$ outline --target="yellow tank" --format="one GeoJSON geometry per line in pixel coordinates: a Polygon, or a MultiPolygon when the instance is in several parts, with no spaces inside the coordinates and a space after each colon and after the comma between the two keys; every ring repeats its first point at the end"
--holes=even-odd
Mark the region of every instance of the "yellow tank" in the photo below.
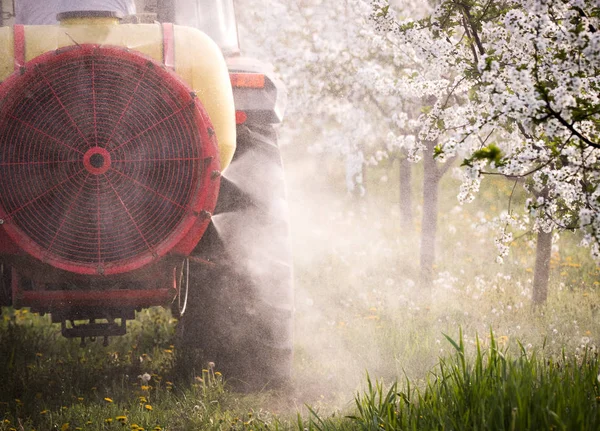
{"type": "MultiPolygon", "coordinates": [[[[17,57],[22,55],[21,61],[29,61],[46,52],[69,46],[80,44],[95,44],[125,47],[139,52],[161,63],[173,63],[165,65],[179,75],[196,94],[208,113],[215,129],[220,151],[221,170],[225,169],[232,159],[236,144],[235,110],[228,70],[224,59],[217,45],[205,34],[197,29],[174,25],[170,28],[160,24],[119,24],[115,18],[70,18],[62,21],[60,25],[52,26],[24,26],[24,53],[17,52],[17,57]],[[173,44],[165,44],[166,30],[172,31],[173,44]]],[[[3,26],[0,30],[0,81],[4,80],[19,67],[19,59],[15,57],[15,38],[13,28],[3,26]]]]}

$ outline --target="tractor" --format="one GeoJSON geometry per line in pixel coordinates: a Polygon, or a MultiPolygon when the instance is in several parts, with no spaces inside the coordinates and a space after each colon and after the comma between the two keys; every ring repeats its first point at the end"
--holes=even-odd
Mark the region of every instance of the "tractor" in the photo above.
{"type": "Polygon", "coordinates": [[[178,362],[190,374],[214,362],[226,378],[248,388],[283,385],[290,379],[292,355],[292,262],[284,174],[274,125],[282,121],[286,88],[274,77],[270,66],[240,54],[233,0],[147,0],[141,15],[127,16],[107,1],[69,2],[76,7],[57,9],[55,25],[12,24],[0,29],[0,305],[49,314],[64,336],[85,342],[122,335],[138,310],[154,306],[168,307],[178,320],[176,332],[178,362]]]}

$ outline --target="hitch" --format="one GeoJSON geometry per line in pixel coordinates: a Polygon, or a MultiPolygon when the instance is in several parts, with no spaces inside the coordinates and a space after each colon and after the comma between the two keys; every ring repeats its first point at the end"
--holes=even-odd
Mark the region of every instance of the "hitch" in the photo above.
{"type": "Polygon", "coordinates": [[[107,319],[108,322],[99,323],[94,320],[96,319],[90,319],[89,323],[81,324],[76,324],[74,320],[69,320],[71,324],[71,327],[67,327],[67,321],[63,320],[61,323],[61,334],[67,338],[81,338],[81,347],[85,347],[85,338],[89,337],[92,342],[96,340],[96,337],[104,337],[103,345],[108,347],[108,337],[125,335],[126,331],[126,318],[121,318],[120,324],[116,324],[115,319],[107,319]]]}

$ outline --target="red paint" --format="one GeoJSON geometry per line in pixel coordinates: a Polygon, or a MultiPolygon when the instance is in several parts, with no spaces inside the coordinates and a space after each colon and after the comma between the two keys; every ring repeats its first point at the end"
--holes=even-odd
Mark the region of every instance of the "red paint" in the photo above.
{"type": "Polygon", "coordinates": [[[22,291],[18,292],[18,307],[30,307],[46,309],[51,307],[54,311],[75,306],[101,306],[124,307],[144,307],[164,305],[168,304],[174,299],[176,292],[170,288],[162,288],[164,289],[140,290],[124,290],[82,291],[22,291]]]}
{"type": "Polygon", "coordinates": [[[235,115],[236,119],[236,124],[239,125],[245,123],[246,119],[247,121],[247,116],[246,112],[242,111],[236,111],[235,115]]]}
{"type": "Polygon", "coordinates": [[[171,71],[175,71],[175,64],[174,41],[174,28],[172,23],[162,23],[163,39],[163,62],[166,67],[171,71]]]}
{"type": "Polygon", "coordinates": [[[111,158],[110,154],[106,149],[99,147],[93,147],[84,154],[83,159],[83,163],[88,172],[95,175],[99,175],[103,174],[107,172],[111,165],[111,158]]]}
{"type": "Polygon", "coordinates": [[[24,26],[16,24],[13,28],[14,40],[14,68],[17,72],[21,67],[25,65],[25,37],[24,26]]]}
{"type": "Polygon", "coordinates": [[[239,88],[246,88],[261,89],[265,87],[265,75],[261,74],[253,73],[230,73],[230,78],[232,87],[239,88]]]}

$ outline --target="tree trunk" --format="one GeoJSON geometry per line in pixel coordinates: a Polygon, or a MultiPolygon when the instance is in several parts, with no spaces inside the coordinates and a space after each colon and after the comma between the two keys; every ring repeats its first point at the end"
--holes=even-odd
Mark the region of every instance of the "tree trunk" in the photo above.
{"type": "Polygon", "coordinates": [[[440,176],[433,154],[433,149],[435,146],[435,142],[426,142],[427,151],[424,154],[423,207],[420,255],[420,284],[422,288],[430,288],[433,280],[433,266],[435,262],[435,252],[437,229],[438,201],[438,188],[440,176]]]}
{"type": "Polygon", "coordinates": [[[543,305],[547,300],[550,269],[550,262],[552,246],[552,231],[546,232],[540,230],[537,235],[536,254],[533,285],[533,297],[532,295],[533,307],[543,305]]]}
{"type": "Polygon", "coordinates": [[[406,232],[411,232],[413,228],[412,195],[412,163],[407,159],[407,150],[402,150],[402,153],[398,160],[399,162],[399,175],[400,209],[401,227],[406,232]]]}

